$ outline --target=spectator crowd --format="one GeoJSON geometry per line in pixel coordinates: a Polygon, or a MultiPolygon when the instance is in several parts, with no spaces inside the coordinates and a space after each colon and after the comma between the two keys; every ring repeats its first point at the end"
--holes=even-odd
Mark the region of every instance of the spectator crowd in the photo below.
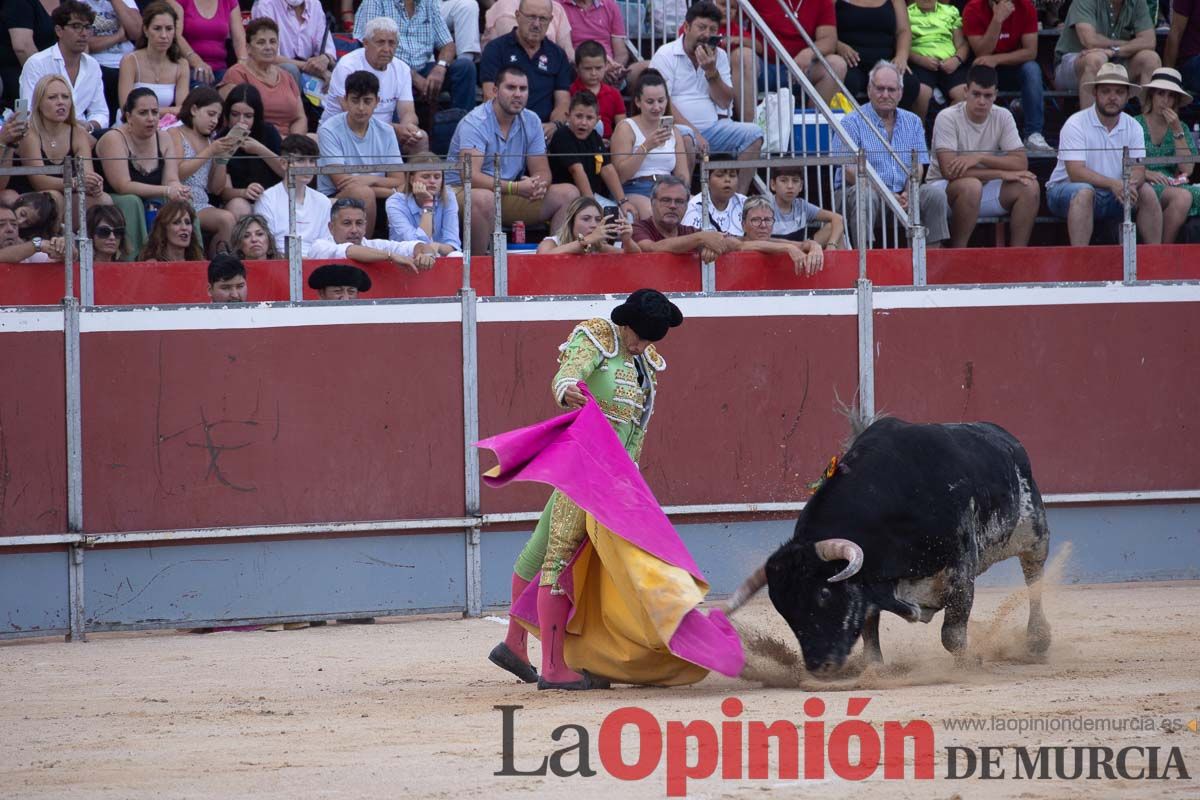
{"type": "MultiPolygon", "coordinates": [[[[846,246],[853,232],[836,210],[864,200],[870,244],[889,191],[903,209],[916,203],[929,246],[966,246],[980,219],[1006,218],[1012,245],[1029,245],[1040,208],[1063,220],[1073,246],[1091,242],[1097,220],[1119,220],[1128,202],[1143,242],[1174,242],[1200,207],[1200,190],[1187,181],[1197,144],[1186,123],[1200,75],[1200,0],[1173,0],[1171,7],[1143,0],[1072,0],[1060,25],[1051,65],[1039,64],[1039,31],[1049,22],[1029,0],[914,0],[748,0],[823,100],[845,93],[860,100],[841,122],[849,141],[833,138],[834,153],[864,150],[872,180],[848,165],[835,171],[828,192],[804,193],[811,171],[796,167],[709,169],[706,188],[697,186],[700,160],[755,161],[766,149],[754,109],[763,94],[789,84],[788,70],[734,3],[692,2],[662,45],[643,52],[617,0],[5,0],[0,5],[1,167],[79,165],[77,193],[55,175],[0,175],[0,262],[61,260],[64,215],[84,214],[95,260],[162,261],[281,258],[290,235],[288,175],[295,179],[295,229],[304,258],[387,262],[419,273],[440,257],[462,253],[467,209],[472,252],[489,253],[497,225],[543,227],[538,253],[694,252],[707,259],[740,249],[786,255],[799,274],[821,269],[824,250],[846,246]],[[1055,91],[1072,93],[1079,107],[1055,132],[1057,165],[1043,182],[1029,157],[1053,156],[1044,110],[1048,77],[1055,91]],[[1178,166],[1123,168],[1125,147],[1130,156],[1177,156],[1178,166]],[[1003,93],[1020,94],[1013,111],[999,103],[1003,93]]],[[[246,278],[218,262],[213,299],[245,295],[246,278]]],[[[338,299],[370,287],[342,270],[338,299]]]]}

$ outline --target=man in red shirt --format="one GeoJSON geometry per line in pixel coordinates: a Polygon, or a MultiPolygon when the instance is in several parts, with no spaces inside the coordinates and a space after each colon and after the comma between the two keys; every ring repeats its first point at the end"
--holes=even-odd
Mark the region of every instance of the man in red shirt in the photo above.
{"type": "MultiPolygon", "coordinates": [[[[837,34],[834,0],[782,0],[751,0],[751,5],[812,83],[822,98],[828,101],[838,90],[838,82],[845,77],[847,67],[844,59],[836,54],[837,34]],[[797,30],[793,17],[813,41],[816,48],[825,58],[835,75],[831,76],[797,30]]],[[[758,57],[758,89],[763,91],[787,85],[787,69],[772,58],[768,59],[763,42],[757,39],[753,44],[758,57]]]]}
{"type": "Polygon", "coordinates": [[[975,56],[974,63],[993,67],[997,70],[1000,88],[1005,91],[1020,86],[1023,117],[1023,137],[1028,151],[1052,151],[1043,135],[1044,109],[1042,72],[1037,62],[1038,46],[1038,26],[1037,13],[1031,0],[969,0],[962,12],[963,31],[975,56]]]}

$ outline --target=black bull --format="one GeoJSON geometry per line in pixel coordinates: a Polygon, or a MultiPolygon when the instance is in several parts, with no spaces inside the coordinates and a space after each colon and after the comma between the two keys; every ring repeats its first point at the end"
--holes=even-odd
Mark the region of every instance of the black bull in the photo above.
{"type": "Polygon", "coordinates": [[[793,535],[732,596],[727,607],[731,613],[767,584],[771,601],[797,637],[808,671],[830,677],[843,668],[854,644],[861,635],[868,660],[882,661],[879,639],[879,612],[888,610],[910,621],[928,622],[938,610],[946,609],[941,642],[955,656],[964,656],[976,577],[1001,560],[1018,555],[1029,591],[1028,649],[1038,655],[1050,645],[1049,628],[1041,607],[1040,582],[1050,542],[1043,504],[1024,448],[1010,433],[991,423],[947,424],[912,424],[884,417],[863,430],[800,514],[793,535]]]}

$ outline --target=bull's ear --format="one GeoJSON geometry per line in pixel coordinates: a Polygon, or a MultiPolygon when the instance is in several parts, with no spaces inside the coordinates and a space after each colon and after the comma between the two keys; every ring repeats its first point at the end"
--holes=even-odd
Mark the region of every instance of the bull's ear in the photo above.
{"type": "Polygon", "coordinates": [[[896,597],[894,591],[894,584],[875,584],[870,587],[868,599],[872,605],[882,611],[887,611],[895,614],[911,622],[918,622],[921,618],[920,607],[896,597]]]}

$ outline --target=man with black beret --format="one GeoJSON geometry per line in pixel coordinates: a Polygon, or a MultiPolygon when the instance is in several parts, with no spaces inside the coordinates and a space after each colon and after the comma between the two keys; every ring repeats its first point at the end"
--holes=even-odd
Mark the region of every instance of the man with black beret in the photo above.
{"type": "MultiPolygon", "coordinates": [[[[667,365],[654,346],[684,320],[680,308],[655,289],[639,289],[611,311],[610,319],[594,318],[579,323],[561,348],[559,368],[551,384],[555,401],[563,408],[581,408],[588,401],[578,384],[585,383],[635,464],[640,457],[647,425],[653,412],[658,375],[667,365]]],[[[584,511],[556,489],[545,508],[533,534],[515,564],[511,589],[514,602],[539,571],[541,575],[537,604],[542,646],[542,675],[529,664],[524,627],[510,619],[508,635],[488,656],[493,662],[527,682],[538,682],[539,689],[581,689],[606,688],[605,682],[589,674],[577,674],[564,663],[562,635],[571,604],[558,585],[559,576],[586,536],[584,511]]]]}
{"type": "Polygon", "coordinates": [[[308,286],[317,291],[320,300],[352,300],[357,298],[358,294],[368,292],[371,287],[371,280],[365,271],[355,266],[343,264],[327,264],[315,269],[308,278],[308,286]]]}

